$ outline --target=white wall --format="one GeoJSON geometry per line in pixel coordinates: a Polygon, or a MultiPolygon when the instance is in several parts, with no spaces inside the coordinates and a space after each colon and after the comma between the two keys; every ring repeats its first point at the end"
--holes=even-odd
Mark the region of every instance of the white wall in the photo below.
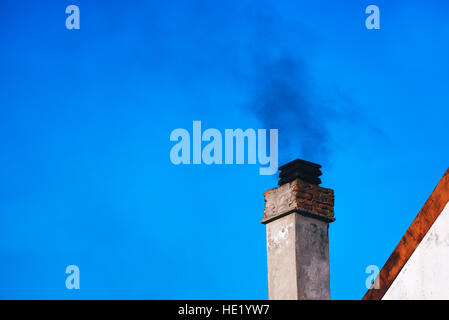
{"type": "Polygon", "coordinates": [[[398,275],[394,282],[384,296],[383,299],[387,300],[396,299],[449,299],[449,202],[432,226],[398,275]]]}

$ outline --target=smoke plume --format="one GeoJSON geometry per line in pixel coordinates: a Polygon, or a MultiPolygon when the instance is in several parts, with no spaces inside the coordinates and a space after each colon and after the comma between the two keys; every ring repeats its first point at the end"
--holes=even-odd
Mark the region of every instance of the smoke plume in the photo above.
{"type": "Polygon", "coordinates": [[[271,61],[265,61],[258,63],[254,85],[254,95],[250,105],[251,110],[254,111],[265,127],[279,129],[279,158],[281,164],[289,161],[297,157],[322,163],[327,161],[331,150],[329,146],[329,124],[336,116],[335,111],[328,108],[325,103],[321,102],[314,97],[315,90],[312,79],[305,62],[300,58],[287,55],[271,61]]]}

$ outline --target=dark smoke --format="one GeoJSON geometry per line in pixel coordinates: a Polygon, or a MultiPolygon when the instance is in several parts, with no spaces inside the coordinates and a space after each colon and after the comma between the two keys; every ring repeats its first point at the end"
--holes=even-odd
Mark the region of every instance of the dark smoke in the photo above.
{"type": "Polygon", "coordinates": [[[304,60],[290,55],[279,58],[273,61],[265,61],[257,63],[256,77],[254,83],[255,87],[254,100],[250,103],[251,109],[255,112],[266,128],[279,128],[279,156],[280,164],[290,161],[298,157],[320,163],[327,162],[331,149],[329,145],[329,124],[336,115],[335,111],[330,109],[323,103],[318,102],[314,97],[314,90],[313,81],[304,60]]]}
{"type": "MultiPolygon", "coordinates": [[[[369,123],[346,94],[341,94],[332,83],[317,83],[317,74],[309,60],[320,48],[320,36],[311,30],[291,13],[292,9],[280,2],[264,1],[257,2],[246,0],[233,2],[194,1],[177,3],[177,10],[173,10],[172,5],[142,3],[138,10],[121,8],[130,18],[114,24],[126,29],[129,23],[133,34],[141,32],[135,56],[127,61],[137,61],[139,71],[143,64],[153,69],[172,70],[173,74],[188,79],[193,74],[215,81],[221,85],[229,80],[245,94],[249,94],[246,107],[257,115],[263,128],[279,129],[279,165],[300,158],[329,166],[333,150],[347,143],[340,138],[337,145],[330,134],[334,124],[344,125],[345,129],[363,126],[378,134],[378,129],[369,123]],[[172,50],[181,46],[183,50],[172,50]]],[[[108,17],[107,21],[112,21],[113,17],[108,17]]]]}

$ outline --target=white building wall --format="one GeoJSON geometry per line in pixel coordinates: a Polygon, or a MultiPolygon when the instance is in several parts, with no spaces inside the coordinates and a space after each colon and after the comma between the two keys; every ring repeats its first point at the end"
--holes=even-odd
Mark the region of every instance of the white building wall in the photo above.
{"type": "Polygon", "coordinates": [[[442,212],[431,227],[425,236],[396,278],[382,299],[388,300],[397,299],[449,299],[449,204],[448,202],[442,212]]]}

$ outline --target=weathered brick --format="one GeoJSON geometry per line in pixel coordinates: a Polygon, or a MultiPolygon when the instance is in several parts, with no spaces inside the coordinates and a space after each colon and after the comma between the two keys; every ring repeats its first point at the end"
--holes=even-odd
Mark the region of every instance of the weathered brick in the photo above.
{"type": "Polygon", "coordinates": [[[264,193],[265,199],[265,217],[269,217],[284,213],[293,209],[302,209],[332,217],[334,214],[334,193],[332,189],[324,188],[317,185],[314,185],[298,179],[270,190],[264,193]]]}

